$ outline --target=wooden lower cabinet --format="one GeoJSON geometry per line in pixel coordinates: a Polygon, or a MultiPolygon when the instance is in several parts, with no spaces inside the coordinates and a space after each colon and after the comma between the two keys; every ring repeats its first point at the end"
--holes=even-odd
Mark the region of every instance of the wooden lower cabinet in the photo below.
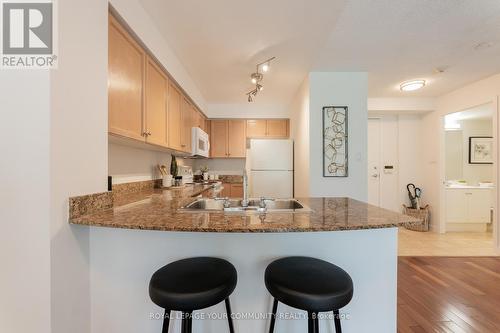
{"type": "Polygon", "coordinates": [[[231,192],[230,197],[235,198],[243,198],[243,184],[233,184],[235,183],[231,184],[231,192]]]}
{"type": "Polygon", "coordinates": [[[243,196],[243,184],[239,183],[224,183],[222,184],[223,188],[224,189],[220,192],[219,197],[238,198],[242,198],[243,196]]]}

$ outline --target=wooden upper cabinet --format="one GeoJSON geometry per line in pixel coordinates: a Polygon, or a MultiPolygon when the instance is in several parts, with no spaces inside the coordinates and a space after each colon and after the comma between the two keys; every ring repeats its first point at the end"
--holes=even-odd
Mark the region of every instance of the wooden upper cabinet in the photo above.
{"type": "Polygon", "coordinates": [[[182,95],[181,100],[181,150],[185,152],[191,152],[191,136],[192,118],[193,120],[192,113],[192,107],[186,97],[182,95]]]}
{"type": "Polygon", "coordinates": [[[195,106],[191,104],[190,103],[191,111],[191,127],[200,127],[200,118],[199,113],[195,106]]]}
{"type": "Polygon", "coordinates": [[[227,145],[228,149],[228,157],[233,158],[244,158],[246,155],[246,120],[228,120],[228,141],[227,145]]]}
{"type": "Polygon", "coordinates": [[[181,101],[183,97],[180,92],[176,85],[170,82],[168,92],[169,95],[168,100],[168,131],[167,129],[168,137],[168,143],[170,148],[177,150],[182,150],[181,143],[181,129],[182,125],[181,106],[181,101]]]}
{"type": "Polygon", "coordinates": [[[211,121],[205,118],[204,121],[205,132],[210,136],[211,134],[211,121]]]}
{"type": "Polygon", "coordinates": [[[210,142],[210,156],[216,158],[226,158],[228,154],[227,145],[228,133],[227,120],[210,120],[211,125],[210,142]]]}
{"type": "Polygon", "coordinates": [[[162,71],[154,61],[148,56],[146,66],[145,95],[145,122],[146,142],[162,146],[167,147],[167,102],[168,80],[162,71]]]}
{"type": "Polygon", "coordinates": [[[266,125],[267,127],[267,121],[265,120],[247,120],[246,123],[247,138],[254,138],[265,137],[267,132],[266,125]]]}
{"type": "Polygon", "coordinates": [[[198,110],[196,110],[197,118],[197,126],[206,132],[205,122],[205,118],[203,114],[198,110]]]}
{"type": "Polygon", "coordinates": [[[288,119],[261,119],[259,120],[246,120],[247,138],[289,138],[289,123],[288,119]]]}
{"type": "Polygon", "coordinates": [[[267,120],[267,137],[276,138],[287,138],[289,135],[288,131],[289,125],[289,121],[286,119],[281,119],[277,120],[267,120]]]}
{"type": "Polygon", "coordinates": [[[143,123],[143,94],[144,80],[145,58],[146,55],[144,51],[125,30],[113,16],[109,15],[108,36],[108,41],[109,45],[108,56],[108,120],[109,132],[123,136],[144,141],[145,137],[143,135],[144,128],[143,123]]]}

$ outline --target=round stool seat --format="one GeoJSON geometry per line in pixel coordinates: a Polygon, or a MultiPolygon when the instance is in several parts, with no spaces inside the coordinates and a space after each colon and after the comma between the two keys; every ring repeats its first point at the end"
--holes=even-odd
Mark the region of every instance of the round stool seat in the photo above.
{"type": "Polygon", "coordinates": [[[307,257],[287,257],[277,260],[268,265],[265,272],[265,283],[268,290],[274,298],[283,303],[296,308],[313,312],[323,312],[337,310],[348,304],[352,298],[353,294],[353,283],[349,274],[339,267],[328,262],[319,259],[307,257]]]}
{"type": "Polygon", "coordinates": [[[149,292],[152,301],[159,306],[165,309],[183,311],[191,311],[208,307],[219,303],[228,298],[235,288],[237,283],[237,273],[235,267],[227,261],[219,258],[205,257],[194,257],[173,262],[161,268],[154,273],[150,281],[149,292]]]}

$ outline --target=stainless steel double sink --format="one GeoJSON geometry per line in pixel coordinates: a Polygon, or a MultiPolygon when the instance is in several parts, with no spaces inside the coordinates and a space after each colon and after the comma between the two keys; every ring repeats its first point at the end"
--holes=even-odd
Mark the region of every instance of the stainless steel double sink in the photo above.
{"type": "Polygon", "coordinates": [[[242,200],[238,199],[230,199],[225,201],[220,199],[215,199],[199,198],[194,201],[181,208],[181,211],[192,212],[255,212],[259,213],[272,212],[304,212],[311,211],[310,208],[301,203],[295,199],[276,199],[272,201],[266,201],[265,204],[266,208],[260,207],[261,200],[257,199],[250,199],[247,206],[242,206],[242,200]]]}

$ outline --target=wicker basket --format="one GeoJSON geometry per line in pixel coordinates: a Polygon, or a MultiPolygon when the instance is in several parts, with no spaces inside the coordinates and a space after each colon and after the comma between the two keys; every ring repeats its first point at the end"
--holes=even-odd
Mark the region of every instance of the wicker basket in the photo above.
{"type": "Polygon", "coordinates": [[[430,217],[429,204],[419,209],[415,209],[407,206],[403,204],[403,214],[414,217],[420,220],[422,222],[409,222],[404,224],[404,227],[409,230],[423,232],[429,231],[430,217]]]}

